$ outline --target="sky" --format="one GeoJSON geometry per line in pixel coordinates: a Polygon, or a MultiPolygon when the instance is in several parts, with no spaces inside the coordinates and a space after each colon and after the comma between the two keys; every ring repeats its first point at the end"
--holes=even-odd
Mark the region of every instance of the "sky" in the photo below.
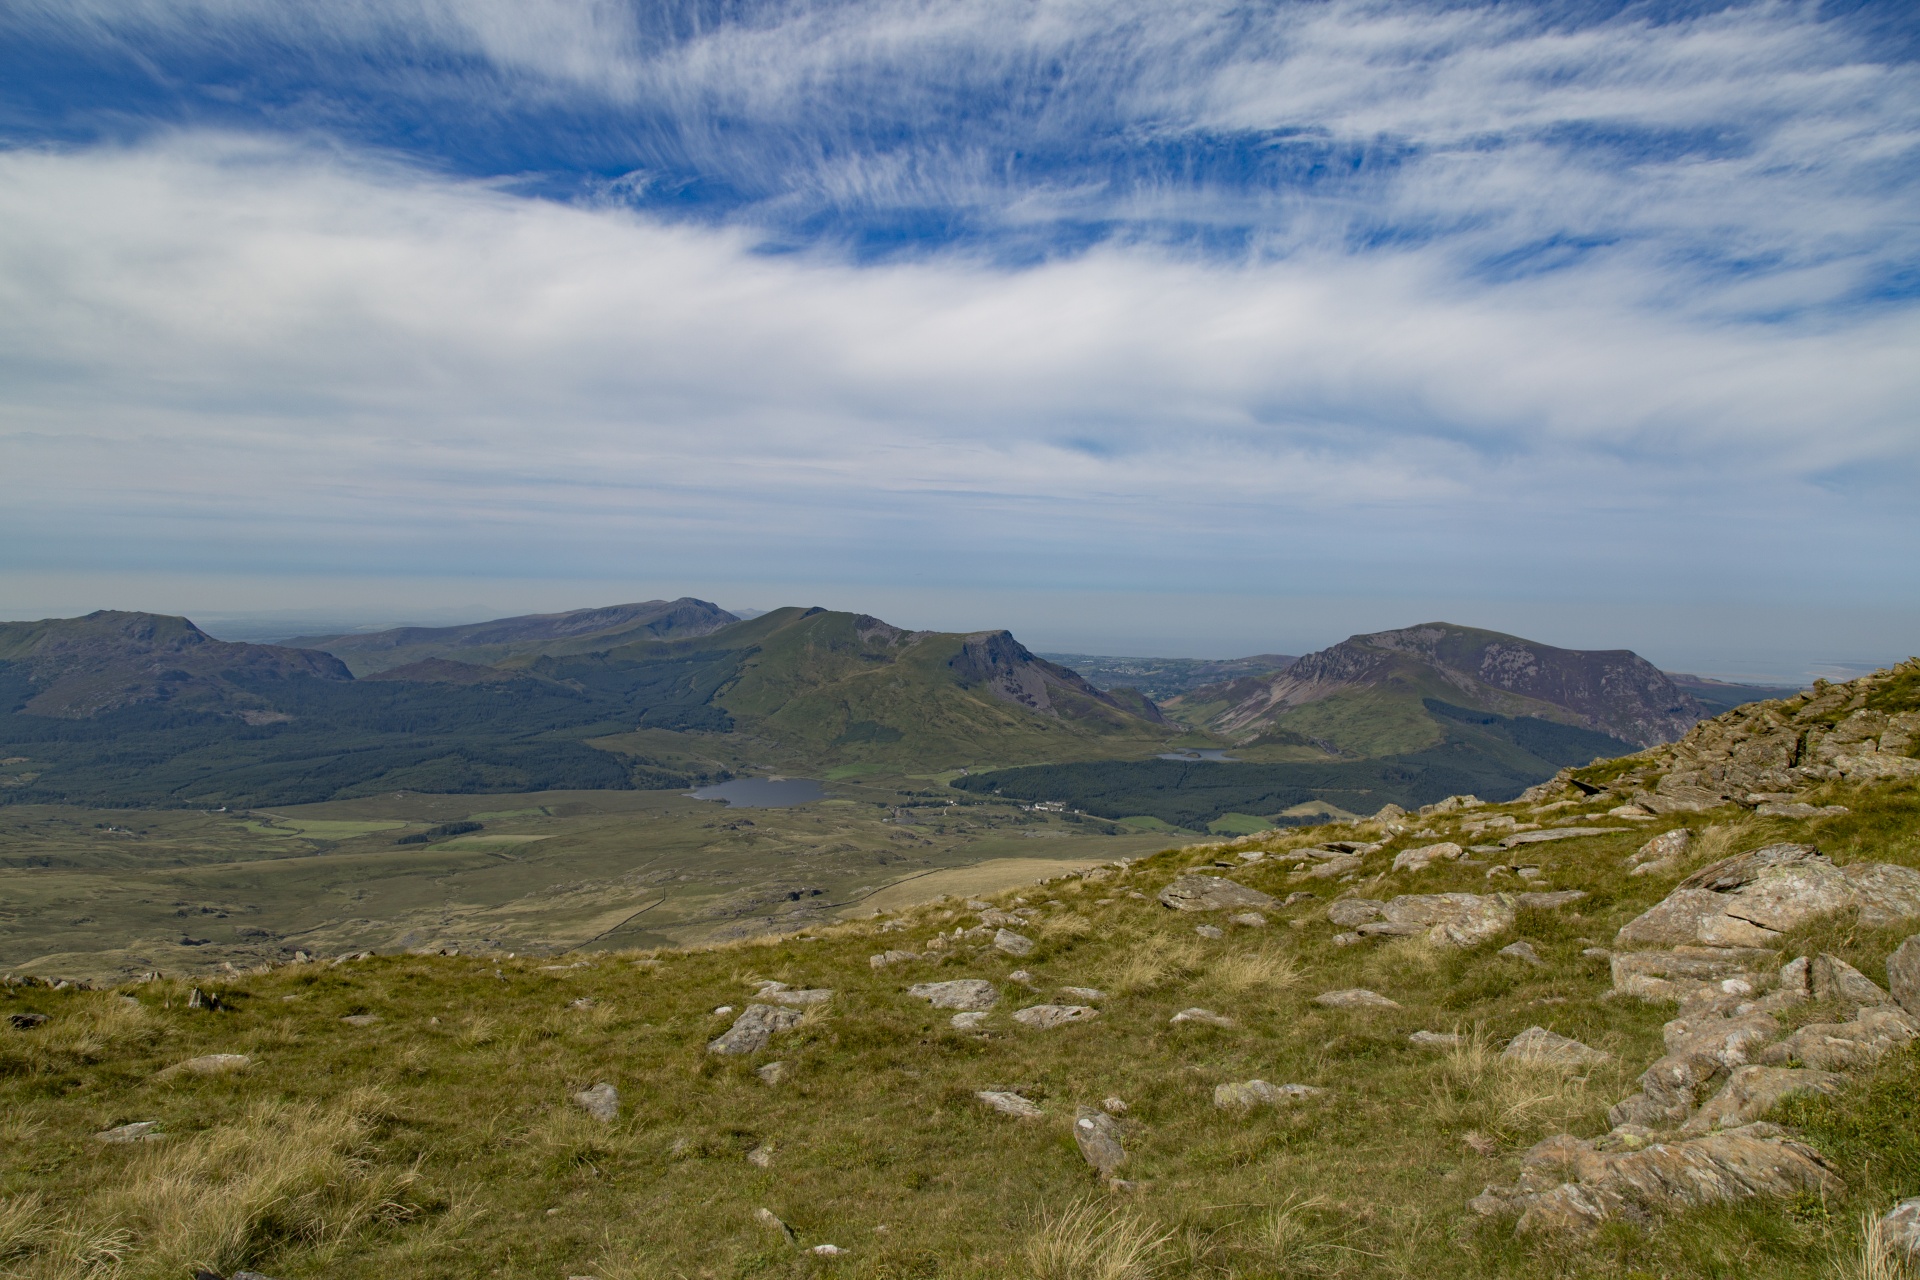
{"type": "Polygon", "coordinates": [[[1920,11],[1907,4],[1101,0],[15,0],[0,11],[0,618],[118,607],[180,612],[251,634],[312,624],[459,620],[687,593],[735,608],[822,603],[943,630],[1009,626],[1039,649],[1186,656],[1305,651],[1360,631],[1444,618],[1574,647],[1633,647],[1669,668],[1787,681],[1920,652],[1920,11]]]}

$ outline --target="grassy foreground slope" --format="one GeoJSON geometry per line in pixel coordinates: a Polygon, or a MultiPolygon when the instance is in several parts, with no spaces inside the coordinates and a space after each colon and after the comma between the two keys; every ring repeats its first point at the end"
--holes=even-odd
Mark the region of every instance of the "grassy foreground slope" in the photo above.
{"type": "MultiPolygon", "coordinates": [[[[194,1267],[300,1277],[1030,1276],[1062,1280],[1200,1276],[1855,1277],[1861,1218],[1920,1191],[1920,1053],[1895,1051],[1829,1099],[1791,1102],[1774,1115],[1826,1154],[1845,1186],[1836,1196],[1705,1208],[1552,1243],[1516,1240],[1511,1219],[1472,1217],[1462,1206],[1487,1184],[1512,1184],[1521,1152],[1544,1135],[1605,1133],[1607,1107],[1659,1053],[1670,1006],[1612,997],[1606,957],[1588,954],[1704,862],[1781,840],[1805,840],[1835,859],[1920,866],[1920,785],[1824,782],[1806,797],[1848,812],[1769,818],[1736,804],[1648,819],[1610,816],[1621,797],[1602,791],[1169,850],[1134,864],[992,897],[1036,946],[1018,959],[974,935],[978,910],[953,900],[784,938],[708,948],[539,959],[396,955],[199,979],[227,1009],[189,1009],[190,981],[159,980],[108,991],[8,987],[0,1013],[47,1015],[44,1025],[0,1032],[0,1249],[18,1276],[186,1277],[194,1267]],[[1520,857],[1539,868],[1528,887],[1585,890],[1574,905],[1520,912],[1510,928],[1467,949],[1441,949],[1416,936],[1335,947],[1326,908],[1335,897],[1487,890],[1495,867],[1520,857]],[[1154,895],[1180,873],[1224,862],[1235,879],[1290,902],[1257,927],[1164,910],[1154,895]],[[706,1051],[764,979],[835,993],[758,1054],[726,1058],[706,1051]],[[1441,839],[1472,844],[1498,816],[1599,832],[1395,871],[1395,852],[1441,839]],[[1070,1137],[1077,1108],[1123,1103],[1124,1190],[1089,1170],[1070,1137]],[[1612,1055],[1575,1073],[1500,1060],[1498,1046],[1539,1024],[1612,1055]],[[987,978],[1003,996],[978,1029],[962,1030],[906,990],[913,982],[987,978]],[[1255,1078],[1326,1090],[1302,1103],[1235,1113],[1212,1104],[1216,1085],[1255,1078]],[[1330,838],[1384,841],[1346,881],[1311,876],[1287,853],[1330,838]],[[1685,865],[1636,878],[1624,862],[1647,839],[1683,824],[1697,833],[1685,865]],[[1044,1031],[1014,1022],[1012,1010],[1057,998],[1098,1007],[1099,1016],[1044,1031]],[[619,1090],[618,1117],[601,1124],[570,1099],[600,1081],[619,1090]],[[1323,1008],[1313,996],[1356,986],[1389,995],[1397,1007],[1323,1008]],[[1019,1092],[1044,1114],[1019,1120],[983,1105],[979,1090],[1019,1092]],[[92,1134],[151,1119],[164,1138],[111,1146],[92,1134]],[[1440,1053],[1414,1047],[1409,1033],[1460,1030],[1465,1044],[1440,1053]],[[245,1054],[244,1068],[202,1075],[183,1064],[207,1054],[245,1054]],[[1533,945],[1540,965],[1498,954],[1517,938],[1533,945]],[[887,949],[919,955],[876,969],[867,958],[887,949]],[[1195,1006],[1234,1024],[1171,1019],[1195,1006]],[[755,1218],[762,1208],[791,1227],[793,1238],[755,1218]]],[[[1779,940],[1779,957],[1829,951],[1883,982],[1885,957],[1907,932],[1832,914],[1779,940]]],[[[1811,1023],[1832,1012],[1811,1004],[1792,1016],[1811,1023]]]]}

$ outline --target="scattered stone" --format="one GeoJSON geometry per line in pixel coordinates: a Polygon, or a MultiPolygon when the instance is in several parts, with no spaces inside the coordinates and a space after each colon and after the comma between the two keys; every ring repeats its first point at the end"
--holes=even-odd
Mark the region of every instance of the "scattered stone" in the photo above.
{"type": "Polygon", "coordinates": [[[1210,940],[1219,940],[1225,937],[1224,931],[1216,926],[1204,924],[1195,927],[1195,934],[1210,940]]]}
{"type": "Polygon", "coordinates": [[[1346,931],[1334,935],[1331,939],[1332,946],[1343,947],[1357,944],[1364,940],[1363,935],[1355,931],[1346,931]]]}
{"type": "Polygon", "coordinates": [[[1288,895],[1281,905],[1285,907],[1291,907],[1300,903],[1317,900],[1317,894],[1305,891],[1296,891],[1288,895]]]}
{"type": "Polygon", "coordinates": [[[1381,918],[1384,914],[1385,904],[1378,900],[1359,898],[1342,898],[1329,905],[1326,913],[1328,921],[1337,926],[1349,928],[1381,918]]]}
{"type": "Polygon", "coordinates": [[[1122,1124],[1113,1117],[1094,1108],[1080,1107],[1077,1112],[1074,1127],[1075,1140],[1086,1162],[1104,1177],[1110,1176],[1128,1157],[1120,1140],[1122,1124]]]}
{"type": "Polygon", "coordinates": [[[1575,890],[1524,892],[1514,896],[1513,901],[1515,908],[1537,910],[1551,910],[1570,905],[1587,897],[1586,891],[1575,890]]]}
{"type": "Polygon", "coordinates": [[[1382,1008],[1401,1008],[1396,1001],[1367,989],[1354,988],[1321,993],[1313,998],[1313,1002],[1326,1007],[1349,1009],[1382,1008]]]}
{"type": "Polygon", "coordinates": [[[975,899],[967,899],[965,905],[968,909],[977,912],[988,910],[992,908],[992,904],[983,900],[975,899]]]}
{"type": "Polygon", "coordinates": [[[1598,959],[1611,959],[1613,953],[1605,948],[1594,946],[1583,948],[1580,954],[1583,958],[1598,959]]]}
{"type": "Polygon", "coordinates": [[[1812,960],[1809,973],[1813,999],[1857,1008],[1881,1006],[1892,1003],[1890,996],[1870,979],[1840,958],[1824,953],[1812,960]]]}
{"type": "Polygon", "coordinates": [[[1021,1009],[1012,1015],[1015,1021],[1034,1029],[1049,1029],[1070,1023],[1087,1020],[1098,1016],[1098,1010],[1090,1007],[1070,1005],[1042,1004],[1021,1009]]]}
{"type": "Polygon", "coordinates": [[[179,1064],[180,1068],[197,1074],[208,1075],[229,1073],[246,1069],[253,1063],[249,1055],[222,1053],[199,1056],[179,1064]]]}
{"type": "Polygon", "coordinates": [[[610,1123],[619,1117],[619,1096],[615,1087],[608,1082],[598,1082],[589,1088],[572,1095],[573,1101],[595,1119],[604,1123],[610,1123]]]}
{"type": "Polygon", "coordinates": [[[1920,1262],[1920,1197],[1912,1197],[1900,1202],[1881,1219],[1882,1240],[1891,1254],[1910,1263],[1920,1262]]]}
{"type": "Polygon", "coordinates": [[[790,1244],[797,1242],[797,1237],[793,1229],[769,1209],[762,1207],[755,1210],[754,1219],[762,1227],[780,1232],[790,1244]]]}
{"type": "Polygon", "coordinates": [[[380,1015],[370,1013],[344,1016],[340,1018],[341,1022],[351,1026],[360,1027],[370,1026],[378,1023],[383,1020],[380,1015]]]}
{"type": "Polygon", "coordinates": [[[1463,1144],[1480,1156],[1489,1158],[1498,1154],[1499,1148],[1497,1141],[1477,1131],[1468,1131],[1462,1138],[1463,1144]]]}
{"type": "Polygon", "coordinates": [[[846,1250],[836,1245],[829,1243],[823,1243],[811,1247],[810,1252],[817,1256],[836,1257],[845,1254],[846,1250]]]}
{"type": "Polygon", "coordinates": [[[49,1016],[38,1012],[23,1012],[9,1015],[9,1025],[16,1030],[31,1030],[44,1025],[51,1020],[49,1016]]]}
{"type": "Polygon", "coordinates": [[[1417,1048],[1438,1050],[1454,1048],[1465,1043],[1465,1037],[1457,1033],[1439,1033],[1420,1029],[1408,1036],[1409,1043],[1417,1048]]]}
{"type": "Polygon", "coordinates": [[[953,1014],[950,1020],[950,1025],[954,1030],[967,1031],[977,1030],[988,1018],[989,1014],[983,1011],[970,1011],[953,1014]]]}
{"type": "Polygon", "coordinates": [[[1889,958],[1886,965],[1890,995],[1895,1002],[1909,1014],[1920,1017],[1920,934],[1905,940],[1889,958]]]}
{"type": "Polygon", "coordinates": [[[790,1030],[801,1022],[804,1015],[797,1010],[764,1004],[751,1004],[739,1016],[727,1032],[710,1042],[707,1047],[708,1052],[727,1055],[749,1055],[765,1049],[774,1035],[790,1030]]]}
{"type": "Polygon", "coordinates": [[[1228,923],[1244,927],[1257,928],[1265,927],[1268,923],[1267,917],[1257,912],[1243,912],[1228,917],[1228,923]]]}
{"type": "Polygon", "coordinates": [[[156,1131],[161,1122],[152,1120],[125,1124],[94,1134],[95,1140],[109,1144],[127,1144],[146,1141],[157,1140],[165,1136],[156,1131]]]}
{"type": "Polygon", "coordinates": [[[978,1091],[975,1096],[995,1110],[1007,1115],[1023,1118],[1031,1118],[1044,1116],[1044,1112],[1040,1107],[1017,1093],[998,1091],[978,1091]]]}
{"type": "Polygon", "coordinates": [[[1621,928],[1618,941],[1663,945],[1699,943],[1714,946],[1764,947],[1813,917],[1852,907],[1868,927],[1882,927],[1920,915],[1920,872],[1887,864],[1857,863],[1841,868],[1809,845],[1775,844],[1720,860],[1688,876],[1665,899],[1621,928]]]}
{"type": "Polygon", "coordinates": [[[755,1073],[764,1083],[770,1086],[779,1084],[785,1079],[789,1071],[788,1064],[783,1061],[777,1061],[760,1066],[755,1073]]]}
{"type": "Polygon", "coordinates": [[[1520,960],[1537,967],[1544,967],[1545,963],[1529,942],[1520,940],[1500,949],[1496,954],[1520,960]]]}
{"type": "Polygon", "coordinates": [[[995,947],[1006,954],[1018,957],[1024,957],[1033,951],[1036,945],[1032,939],[1002,927],[997,931],[992,940],[995,947]]]}
{"type": "Polygon", "coordinates": [[[777,1149],[776,1145],[770,1142],[756,1146],[746,1154],[746,1160],[751,1164],[760,1169],[770,1169],[773,1165],[777,1149]]]}
{"type": "Polygon", "coordinates": [[[1582,827],[1571,826],[1542,830],[1524,831],[1502,838],[1499,842],[1502,847],[1510,849],[1522,845],[1604,835],[1618,834],[1625,829],[1617,827],[1582,827]]]}
{"type": "Polygon", "coordinates": [[[1223,877],[1188,874],[1179,877],[1159,893],[1159,900],[1169,908],[1182,911],[1210,911],[1237,908],[1270,909],[1280,905],[1270,896],[1223,877]]]}
{"type": "Polygon", "coordinates": [[[903,963],[920,959],[919,953],[901,950],[889,950],[870,957],[870,965],[873,969],[877,970],[893,964],[903,963]]]}
{"type": "Polygon", "coordinates": [[[723,1005],[715,1008],[711,1013],[715,1016],[723,1016],[734,1012],[733,1006],[729,1005],[723,1005]]]}
{"type": "Polygon", "coordinates": [[[1259,1105],[1278,1106],[1300,1101],[1324,1093],[1324,1089],[1299,1084],[1273,1085],[1262,1079],[1236,1083],[1224,1083],[1215,1087],[1213,1102],[1217,1108],[1247,1110],[1259,1105]]]}
{"type": "Polygon", "coordinates": [[[1434,861],[1457,859],[1463,856],[1466,850],[1460,845],[1449,841],[1405,850],[1395,856],[1392,865],[1394,870],[1422,871],[1434,861]]]}
{"type": "Polygon", "coordinates": [[[1833,1072],[1757,1065],[1744,1065],[1733,1068],[1726,1085],[1681,1126],[1681,1132],[1691,1134],[1744,1126],[1758,1120],[1784,1098],[1807,1093],[1833,1094],[1845,1084],[1845,1077],[1833,1072]]]}
{"type": "Polygon", "coordinates": [[[934,1008],[962,1010],[986,1010],[992,1008],[1000,998],[998,989],[990,982],[979,979],[961,979],[941,982],[916,984],[908,989],[909,996],[928,1000],[934,1008]]]}
{"type": "Polygon", "coordinates": [[[1845,806],[1837,805],[1817,806],[1802,802],[1786,802],[1771,801],[1758,804],[1753,811],[1757,817],[1772,817],[1805,820],[1809,818],[1843,816],[1851,811],[1845,806]]]}
{"type": "Polygon", "coordinates": [[[599,1001],[592,997],[582,997],[569,1002],[567,1008],[584,1011],[596,1007],[599,1001]]]}
{"type": "Polygon", "coordinates": [[[1106,993],[1098,989],[1088,987],[1068,986],[1059,987],[1061,994],[1073,997],[1079,1000],[1091,1002],[1107,999],[1106,993]]]}
{"type": "Polygon", "coordinates": [[[1332,879],[1356,872],[1363,866],[1363,857],[1356,855],[1339,855],[1308,870],[1296,871],[1290,878],[1295,880],[1308,878],[1317,879],[1332,879]]]}
{"type": "Polygon", "coordinates": [[[1170,1025],[1195,1022],[1230,1029],[1237,1025],[1232,1019],[1203,1008],[1195,1007],[1181,1010],[1170,1018],[1170,1025]]]}
{"type": "Polygon", "coordinates": [[[1501,1060],[1551,1065],[1569,1069],[1600,1064],[1611,1060],[1611,1055],[1541,1027],[1535,1025],[1515,1036],[1501,1054],[1501,1060]]]}
{"type": "Polygon", "coordinates": [[[1128,1103],[1116,1096],[1109,1096],[1102,1101],[1101,1108],[1111,1115],[1118,1116],[1125,1115],[1129,1111],[1128,1103]]]}
{"type": "Polygon", "coordinates": [[[1032,986],[1033,981],[1033,974],[1025,969],[1018,969],[1011,972],[1008,976],[1008,980],[1032,986]]]}
{"type": "Polygon", "coordinates": [[[1424,932],[1429,941],[1437,945],[1466,948],[1490,939],[1512,927],[1515,919],[1513,900],[1505,895],[1479,895],[1463,893],[1445,893],[1430,895],[1400,895],[1382,904],[1384,923],[1424,932]]]}
{"type": "Polygon", "coordinates": [[[756,998],[791,1007],[807,1007],[827,1002],[834,994],[833,989],[794,989],[783,983],[763,981],[759,983],[756,998]]]}

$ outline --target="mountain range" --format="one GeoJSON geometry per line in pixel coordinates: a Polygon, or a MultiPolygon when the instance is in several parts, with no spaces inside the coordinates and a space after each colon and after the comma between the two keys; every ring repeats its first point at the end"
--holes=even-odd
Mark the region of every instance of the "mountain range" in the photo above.
{"type": "Polygon", "coordinates": [[[278,646],[218,642],[183,618],[119,611],[0,627],[0,800],[165,805],[296,803],[398,790],[449,792],[682,787],[748,770],[969,773],[965,787],[1074,803],[1092,813],[1204,826],[1231,815],[1262,822],[1312,802],[1343,809],[1471,789],[1509,795],[1563,766],[1673,740],[1710,708],[1632,652],[1566,650],[1445,622],[1363,635],[1295,660],[1283,654],[1176,668],[1172,659],[1131,663],[1146,683],[1183,686],[1161,704],[1137,687],[1112,683],[1127,662],[1100,659],[1101,682],[1031,652],[1007,631],[909,632],[867,615],[791,606],[744,619],[703,600],[680,598],[444,627],[308,636],[278,646]],[[1210,747],[1233,758],[1199,761],[1192,752],[1210,747]]]}

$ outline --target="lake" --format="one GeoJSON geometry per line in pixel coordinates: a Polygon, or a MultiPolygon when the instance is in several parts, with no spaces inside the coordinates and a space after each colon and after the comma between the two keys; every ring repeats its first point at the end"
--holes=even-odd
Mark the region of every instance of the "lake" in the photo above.
{"type": "Polygon", "coordinates": [[[764,808],[795,806],[824,798],[824,790],[820,782],[809,779],[785,778],[743,778],[694,790],[690,795],[700,799],[725,801],[729,807],[764,808]]]}

